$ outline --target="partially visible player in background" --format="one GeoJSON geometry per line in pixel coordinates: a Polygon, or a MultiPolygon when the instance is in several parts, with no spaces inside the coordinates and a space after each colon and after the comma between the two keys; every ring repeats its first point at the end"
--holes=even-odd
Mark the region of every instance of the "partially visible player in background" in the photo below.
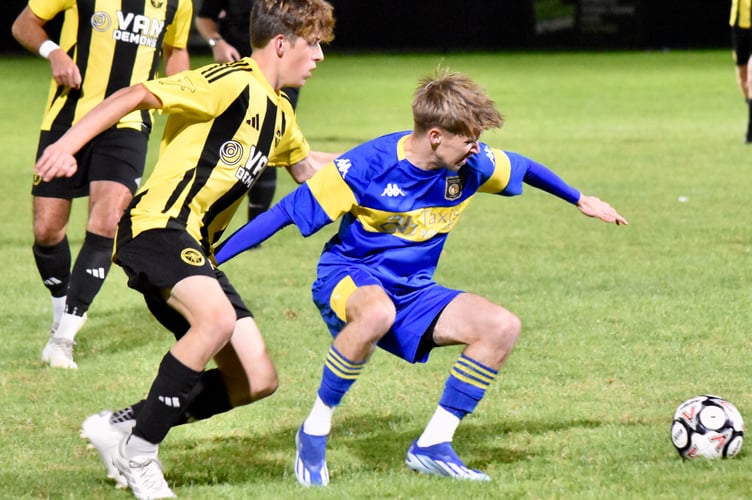
{"type": "MultiPolygon", "coordinates": [[[[117,223],[139,184],[144,171],[147,144],[152,125],[152,113],[135,110],[86,144],[76,156],[79,167],[76,176],[45,181],[34,175],[32,186],[33,208],[34,259],[43,283],[51,293],[53,316],[49,337],[41,356],[42,362],[56,368],[78,368],[73,356],[74,338],[87,319],[87,312],[110,270],[114,235],[117,223]],[[71,270],[71,253],[67,232],[73,198],[89,197],[89,210],[84,241],[71,270]]],[[[31,0],[12,25],[12,32],[17,41],[27,49],[49,59],[53,78],[41,127],[37,156],[97,104],[116,91],[156,76],[163,51],[165,71],[168,75],[190,68],[187,44],[192,18],[192,0],[150,1],[99,0],[95,3],[69,0],[31,0]],[[49,40],[44,25],[62,12],[64,17],[59,44],[49,40]]]]}
{"type": "Polygon", "coordinates": [[[376,346],[410,363],[425,362],[435,347],[460,344],[466,346],[452,368],[435,412],[421,435],[408,448],[406,462],[410,468],[423,473],[473,480],[488,480],[486,473],[468,468],[453,450],[452,440],[461,420],[475,410],[515,345],[521,329],[520,320],[508,310],[479,295],[442,286],[434,281],[434,274],[448,236],[477,192],[510,197],[521,194],[525,183],[558,197],[585,215],[619,225],[628,222],[607,203],[572,188],[547,167],[518,154],[499,150],[479,141],[483,131],[503,126],[503,118],[483,89],[465,75],[442,70],[421,80],[413,100],[413,130],[384,135],[343,154],[266,212],[237,231],[216,251],[218,265],[264,240],[286,225],[295,224],[305,237],[341,218],[338,232],[326,244],[320,258],[312,297],[334,338],[323,364],[322,378],[312,409],[296,434],[295,476],[303,486],[324,486],[330,482],[325,454],[334,411],[364,370],[376,346]]]}
{"type": "Polygon", "coordinates": [[[732,0],[729,23],[731,28],[732,52],[736,67],[736,79],[740,90],[746,102],[748,110],[748,123],[745,138],[745,144],[752,144],[752,65],[749,58],[752,54],[752,0],[732,0]]]}
{"type": "MultiPolygon", "coordinates": [[[[197,30],[211,48],[213,57],[216,62],[226,62],[235,61],[242,57],[250,56],[251,51],[249,25],[249,19],[254,0],[203,0],[196,16],[195,23],[197,30]]],[[[250,221],[270,207],[275,194],[277,181],[277,169],[271,168],[265,170],[248,193],[248,200],[247,216],[250,221]]],[[[295,110],[298,100],[299,88],[285,87],[283,91],[295,110]]]]}

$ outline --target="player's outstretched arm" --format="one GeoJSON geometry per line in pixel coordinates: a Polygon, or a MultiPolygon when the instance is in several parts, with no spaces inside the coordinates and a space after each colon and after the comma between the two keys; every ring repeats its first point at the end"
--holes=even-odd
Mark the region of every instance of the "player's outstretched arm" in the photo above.
{"type": "Polygon", "coordinates": [[[609,204],[595,197],[582,194],[576,205],[579,210],[586,216],[597,218],[608,223],[614,223],[617,225],[627,225],[628,221],[622,216],[609,204]]]}
{"type": "MultiPolygon", "coordinates": [[[[285,196],[275,205],[244,225],[218,246],[215,252],[215,259],[217,264],[221,264],[238,254],[261,243],[289,224],[294,224],[304,237],[310,236],[323,227],[331,223],[343,213],[350,209],[347,203],[338,207],[336,199],[329,208],[329,212],[323,207],[310,189],[310,182],[299,186],[285,196]]],[[[332,164],[331,169],[338,175],[332,164]]]]}
{"type": "MultiPolygon", "coordinates": [[[[619,225],[625,225],[629,222],[607,203],[595,197],[584,195],[578,190],[568,184],[550,169],[535,161],[516,153],[507,153],[512,163],[512,178],[518,178],[521,174],[523,182],[549,193],[576,205],[581,212],[587,216],[597,218],[609,223],[615,223],[619,225]]],[[[521,190],[512,190],[513,194],[519,194],[521,190]]]]}
{"type": "Polygon", "coordinates": [[[236,231],[218,246],[215,252],[215,259],[218,266],[246,250],[255,247],[273,235],[281,229],[294,222],[285,209],[284,211],[284,205],[280,202],[259,215],[236,231]]]}
{"type": "Polygon", "coordinates": [[[72,127],[57,141],[46,148],[36,164],[34,172],[47,182],[56,177],[71,177],[77,169],[76,161],[73,155],[92,139],[105,130],[114,125],[124,116],[132,111],[139,109],[161,108],[161,101],[144,86],[139,83],[116,92],[96,106],[72,127]]]}

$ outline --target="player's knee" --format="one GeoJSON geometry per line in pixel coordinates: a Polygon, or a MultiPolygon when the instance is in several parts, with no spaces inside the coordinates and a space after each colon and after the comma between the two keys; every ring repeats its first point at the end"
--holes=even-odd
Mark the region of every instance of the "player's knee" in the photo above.
{"type": "Polygon", "coordinates": [[[516,315],[505,309],[501,308],[490,318],[492,323],[488,330],[495,346],[498,351],[505,354],[512,350],[521,332],[521,321],[516,315]]]}
{"type": "Polygon", "coordinates": [[[361,312],[361,320],[367,324],[373,326],[377,330],[385,332],[393,325],[396,318],[396,309],[393,303],[388,300],[382,300],[371,303],[368,308],[361,312]]]}
{"type": "Polygon", "coordinates": [[[35,223],[33,228],[34,236],[34,240],[37,245],[43,247],[51,247],[56,245],[62,241],[66,234],[65,227],[60,228],[45,224],[35,223]]]}
{"type": "Polygon", "coordinates": [[[212,342],[217,344],[219,349],[229,340],[233,333],[237,319],[234,310],[228,305],[228,307],[208,307],[194,318],[191,328],[199,332],[212,342]]]}
{"type": "Polygon", "coordinates": [[[389,300],[374,304],[360,313],[354,322],[359,325],[357,329],[358,334],[363,342],[374,344],[393,326],[396,318],[396,310],[393,304],[389,300]]]}
{"type": "Polygon", "coordinates": [[[277,389],[279,385],[279,380],[275,373],[267,377],[257,381],[252,381],[251,394],[251,401],[256,401],[272,395],[277,389]]]}
{"type": "Polygon", "coordinates": [[[250,382],[245,382],[242,384],[232,384],[228,387],[230,399],[233,407],[244,406],[272,395],[276,391],[279,386],[279,381],[275,371],[268,373],[256,375],[250,382]]]}
{"type": "Polygon", "coordinates": [[[103,221],[102,220],[96,221],[89,221],[87,224],[86,230],[91,233],[95,234],[104,238],[115,238],[116,228],[120,217],[116,217],[111,219],[103,221]]]}
{"type": "Polygon", "coordinates": [[[124,208],[117,206],[104,205],[106,206],[99,205],[98,208],[92,208],[88,217],[86,227],[88,231],[101,236],[110,238],[114,237],[116,228],[124,212],[124,208]]]}

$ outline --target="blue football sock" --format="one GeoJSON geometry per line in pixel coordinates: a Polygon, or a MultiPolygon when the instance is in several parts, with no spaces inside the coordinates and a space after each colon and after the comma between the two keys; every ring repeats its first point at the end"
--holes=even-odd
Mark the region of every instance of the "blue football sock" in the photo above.
{"type": "Polygon", "coordinates": [[[327,406],[334,407],[339,405],[345,394],[361,374],[365,365],[366,361],[358,362],[353,362],[345,357],[332,345],[327,355],[324,365],[322,379],[318,394],[321,399],[327,406]]]}
{"type": "Polygon", "coordinates": [[[440,406],[461,419],[466,415],[472,412],[483,397],[491,383],[495,378],[498,372],[462,354],[453,366],[445,385],[444,391],[439,402],[440,406]]]}

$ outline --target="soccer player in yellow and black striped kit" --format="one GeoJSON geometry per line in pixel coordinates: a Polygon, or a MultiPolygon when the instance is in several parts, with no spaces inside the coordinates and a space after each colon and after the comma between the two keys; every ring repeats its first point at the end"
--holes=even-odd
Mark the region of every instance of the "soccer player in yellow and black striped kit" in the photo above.
{"type": "MultiPolygon", "coordinates": [[[[135,111],[122,118],[83,147],[77,155],[79,167],[77,174],[69,178],[46,180],[34,177],[32,185],[33,205],[34,259],[42,280],[52,296],[53,317],[49,338],[42,354],[42,362],[58,368],[77,368],[73,355],[74,338],[86,320],[86,313],[109,272],[116,224],[137,188],[144,171],[148,136],[152,126],[152,115],[144,111],[135,111]],[[73,198],[89,196],[89,212],[83,244],[71,269],[71,252],[66,233],[73,198]]],[[[53,76],[41,128],[37,156],[97,104],[118,90],[155,77],[163,51],[166,74],[172,74],[189,68],[187,44],[192,18],[191,0],[30,0],[14,23],[13,34],[24,47],[49,59],[53,76]],[[59,44],[49,40],[43,26],[59,14],[64,15],[59,44]]]]}
{"type": "MultiPolygon", "coordinates": [[[[253,0],[202,0],[195,19],[195,25],[199,33],[212,49],[212,55],[215,62],[230,62],[250,55],[251,48],[250,43],[249,20],[253,0]]],[[[265,169],[248,194],[247,220],[251,220],[268,209],[271,205],[275,194],[277,182],[277,169],[265,169]]],[[[292,87],[287,87],[282,90],[290,99],[295,110],[300,89],[292,87]]]]}
{"type": "Polygon", "coordinates": [[[113,260],[125,270],[130,286],[142,293],[153,316],[176,336],[177,341],[163,358],[146,399],[115,412],[106,410],[83,421],[83,434],[99,452],[111,477],[121,484],[129,486],[138,498],[161,498],[174,496],[163,476],[157,457],[158,447],[172,426],[205,418],[266,397],[275,391],[279,380],[253,316],[227,278],[214,264],[213,248],[256,179],[266,167],[286,167],[296,181],[302,182],[336,155],[312,152],[299,127],[291,104],[280,88],[287,86],[301,87],[323,57],[321,43],[332,39],[334,21],[331,5],[323,0],[256,0],[251,15],[252,55],[235,62],[212,65],[131,86],[115,93],[87,114],[59,140],[46,148],[34,170],[45,182],[54,177],[76,175],[76,150],[133,110],[159,109],[168,114],[158,160],[148,179],[137,192],[118,226],[113,260]],[[216,368],[206,370],[207,363],[214,358],[216,368]]]}
{"type": "Polygon", "coordinates": [[[752,54],[752,0],[732,0],[729,24],[731,28],[732,51],[736,67],[736,77],[739,88],[748,105],[748,124],[745,139],[745,144],[752,144],[752,67],[749,62],[752,54]]]}

